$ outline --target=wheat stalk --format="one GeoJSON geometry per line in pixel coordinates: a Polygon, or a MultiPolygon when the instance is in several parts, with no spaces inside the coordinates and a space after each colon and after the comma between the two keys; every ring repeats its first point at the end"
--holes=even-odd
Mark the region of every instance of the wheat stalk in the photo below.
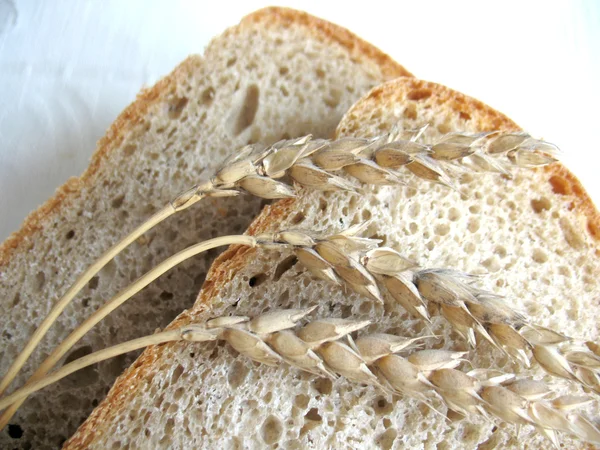
{"type": "Polygon", "coordinates": [[[536,167],[554,162],[555,146],[522,133],[491,132],[487,133],[449,133],[433,144],[420,144],[416,142],[425,128],[421,129],[404,133],[395,131],[373,138],[346,138],[338,140],[314,139],[310,136],[282,141],[268,147],[258,144],[246,146],[226,160],[210,181],[195,186],[179,195],[157,213],[102,255],[85,271],[56,303],[17,357],[0,382],[0,396],[5,392],[38,344],[61,313],[83,287],[113,258],[144,233],[175,213],[184,210],[206,197],[236,196],[242,190],[254,195],[268,199],[294,197],[297,193],[294,187],[276,180],[286,175],[301,186],[325,190],[341,189],[354,190],[357,186],[335,173],[342,170],[362,183],[373,184],[398,184],[402,182],[398,171],[404,167],[421,179],[454,186],[445,167],[462,165],[471,169],[507,173],[507,166],[536,167]]]}
{"type": "Polygon", "coordinates": [[[456,369],[467,353],[441,350],[420,350],[401,357],[397,353],[414,347],[416,342],[427,337],[419,337],[410,339],[388,334],[365,334],[353,340],[349,334],[368,326],[371,321],[330,318],[314,320],[300,328],[296,328],[298,322],[313,311],[316,307],[303,310],[298,309],[273,311],[250,319],[246,317],[222,317],[210,320],[203,324],[195,324],[158,333],[93,353],[70,363],[46,377],[17,391],[0,401],[0,410],[78,370],[98,362],[145,346],[177,341],[205,342],[219,339],[227,341],[235,350],[257,362],[272,366],[285,362],[294,367],[317,375],[336,379],[339,375],[355,382],[374,385],[388,393],[403,394],[418,399],[434,409],[431,402],[438,398],[447,408],[466,416],[475,415],[491,416],[515,425],[530,424],[559,447],[556,431],[568,433],[588,442],[600,443],[600,431],[582,415],[570,411],[593,400],[589,397],[568,395],[550,399],[551,389],[542,382],[529,379],[515,379],[514,375],[488,370],[476,369],[466,373],[456,369]]]}

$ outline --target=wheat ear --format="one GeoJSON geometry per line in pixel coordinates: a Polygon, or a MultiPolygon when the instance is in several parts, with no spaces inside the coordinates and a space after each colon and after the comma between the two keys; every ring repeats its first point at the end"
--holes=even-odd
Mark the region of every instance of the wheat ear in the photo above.
{"type": "Polygon", "coordinates": [[[238,352],[258,362],[273,366],[284,362],[299,369],[321,376],[336,378],[341,375],[354,382],[374,385],[389,393],[399,393],[413,397],[431,406],[431,401],[438,398],[450,409],[464,415],[489,415],[511,424],[531,424],[558,447],[557,431],[564,432],[590,442],[600,442],[600,432],[591,422],[571,410],[593,400],[589,397],[567,396],[545,399],[553,392],[543,382],[526,379],[515,380],[514,375],[479,369],[466,373],[456,369],[467,353],[441,350],[425,350],[413,352],[404,357],[395,354],[413,347],[422,337],[410,339],[388,334],[366,334],[352,340],[350,333],[363,329],[371,322],[332,318],[314,320],[296,330],[297,322],[313,311],[314,307],[305,310],[296,309],[272,311],[252,319],[245,317],[222,317],[210,320],[203,324],[191,325],[141,338],[93,353],[70,363],[46,377],[14,393],[0,401],[1,409],[80,369],[120,354],[147,346],[176,341],[204,342],[219,339],[227,341],[238,352]]]}
{"type": "Polygon", "coordinates": [[[474,170],[506,172],[506,166],[531,167],[542,166],[555,161],[556,146],[537,140],[524,133],[453,133],[445,135],[433,144],[420,144],[416,141],[425,128],[412,132],[401,133],[396,131],[369,139],[347,138],[336,140],[313,139],[309,136],[290,140],[284,140],[267,147],[259,144],[246,146],[226,160],[210,181],[195,186],[179,195],[161,210],[106,252],[86,270],[57,302],[17,357],[0,382],[0,396],[5,392],[50,327],[75,296],[109,261],[140,236],[176,212],[186,209],[205,197],[236,196],[242,190],[267,199],[294,197],[296,192],[292,186],[275,180],[286,175],[301,186],[325,190],[341,189],[354,190],[356,185],[334,173],[341,170],[361,182],[369,184],[401,184],[398,170],[404,167],[419,178],[452,186],[452,180],[444,167],[461,164],[474,170]]]}
{"type": "MultiPolygon", "coordinates": [[[[391,248],[378,247],[379,241],[355,236],[369,225],[365,222],[336,234],[321,238],[304,231],[294,230],[263,234],[258,236],[230,236],[211,240],[191,247],[164,261],[111,299],[76,329],[51,353],[28,381],[33,382],[47,374],[86,332],[129,298],[172,267],[190,257],[215,246],[234,243],[265,248],[291,248],[303,264],[318,277],[338,283],[342,280],[354,290],[379,302],[383,302],[380,285],[410,313],[429,321],[429,315],[425,300],[437,305],[442,315],[475,347],[475,331],[510,356],[528,365],[529,359],[526,350],[531,351],[533,358],[550,374],[580,382],[585,387],[600,393],[600,359],[597,346],[590,342],[585,345],[551,330],[528,323],[523,316],[513,311],[496,296],[476,288],[461,279],[469,280],[469,276],[445,269],[429,269],[418,271],[411,275],[408,271],[416,265],[391,248]]],[[[20,404],[16,403],[0,416],[0,429],[6,425],[20,404]]]]}

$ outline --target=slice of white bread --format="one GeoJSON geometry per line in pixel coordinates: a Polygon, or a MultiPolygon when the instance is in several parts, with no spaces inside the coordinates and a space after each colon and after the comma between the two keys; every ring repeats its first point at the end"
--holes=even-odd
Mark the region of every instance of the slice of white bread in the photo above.
{"type": "MultiPolygon", "coordinates": [[[[540,448],[550,444],[530,427],[523,427],[517,441],[515,427],[503,425],[496,428],[478,416],[450,423],[416,400],[383,394],[376,387],[359,385],[342,378],[334,382],[286,366],[270,367],[249,361],[226,345],[177,343],[148,348],[119,379],[106,398],[67,444],[65,448],[215,448],[238,449],[281,448],[439,448],[540,448]]],[[[598,216],[582,187],[566,169],[557,164],[545,170],[517,170],[513,179],[497,174],[467,174],[460,179],[459,188],[469,195],[465,198],[443,186],[414,180],[420,189],[405,187],[365,188],[362,194],[303,191],[303,196],[266,207],[249,229],[250,234],[293,227],[318,231],[337,230],[368,219],[374,219],[365,235],[377,237],[424,267],[446,267],[474,273],[487,272],[479,284],[506,297],[506,302],[539,323],[575,336],[597,339],[600,310],[597,306],[599,292],[598,216]]],[[[299,264],[290,267],[289,253],[233,247],[216,259],[195,305],[172,322],[173,327],[225,314],[255,315],[274,308],[292,308],[319,305],[312,317],[340,317],[369,318],[374,322],[367,330],[410,336],[430,334],[422,321],[410,317],[401,307],[389,302],[383,307],[348,290],[314,278],[299,264]]],[[[424,137],[425,141],[454,130],[514,130],[518,127],[506,117],[478,101],[437,84],[405,78],[377,87],[350,109],[338,127],[337,136],[374,136],[396,125],[409,130],[430,123],[424,137]]],[[[484,341],[468,355],[474,367],[491,367],[542,377],[539,367],[529,372],[515,365],[484,341]]],[[[467,346],[441,317],[435,317],[432,328],[441,338],[427,341],[429,346],[467,350],[467,346]]],[[[582,446],[568,437],[561,436],[567,449],[582,446]]]]}
{"type": "MultiPolygon", "coordinates": [[[[224,156],[251,141],[272,142],[287,136],[312,133],[316,136],[330,137],[346,109],[372,87],[387,79],[410,74],[387,56],[344,29],[301,12],[279,8],[267,8],[250,15],[210,43],[203,56],[192,56],[155,86],[141,93],[137,100],[123,112],[99,143],[89,169],[79,178],[71,179],[52,199],[28,217],[23,226],[0,247],[0,312],[2,316],[0,372],[4,372],[57,298],[96,257],[180,192],[210,175],[224,156]]],[[[208,200],[165,222],[139,240],[100,273],[65,312],[27,364],[25,372],[14,382],[15,387],[22,384],[46,354],[78,323],[118,291],[160,261],[191,244],[217,235],[242,233],[264,203],[252,197],[234,199],[208,200]]],[[[57,448],[82,422],[133,358],[127,357],[85,371],[29,399],[0,436],[0,448],[57,448]]],[[[181,310],[192,305],[211,261],[218,252],[211,252],[169,272],[89,333],[72,352],[69,359],[143,335],[168,324],[181,310]]]]}

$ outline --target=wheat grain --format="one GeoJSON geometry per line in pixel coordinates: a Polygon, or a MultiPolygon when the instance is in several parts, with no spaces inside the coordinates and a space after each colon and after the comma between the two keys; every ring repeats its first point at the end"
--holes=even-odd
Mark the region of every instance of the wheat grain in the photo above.
{"type": "Polygon", "coordinates": [[[431,406],[431,402],[439,400],[449,409],[463,415],[491,415],[508,423],[519,425],[532,425],[558,446],[556,431],[564,432],[590,442],[600,443],[600,431],[584,417],[572,410],[593,400],[589,397],[575,396],[562,396],[549,400],[541,399],[552,393],[549,387],[540,382],[526,379],[514,381],[510,375],[479,369],[466,373],[456,369],[467,353],[438,350],[417,351],[402,357],[396,353],[409,349],[422,337],[410,339],[386,334],[365,334],[354,340],[348,334],[365,328],[370,322],[332,318],[314,320],[297,330],[297,322],[313,311],[315,307],[303,310],[282,310],[270,312],[252,319],[237,317],[222,317],[145,337],[94,353],[70,363],[48,376],[14,393],[0,401],[0,410],[76,370],[113,356],[149,345],[177,341],[204,342],[222,338],[241,354],[261,363],[274,366],[285,362],[299,369],[333,378],[343,376],[352,381],[373,385],[388,392],[409,395],[431,406]],[[349,344],[342,342],[342,338],[348,338],[349,344]]]}

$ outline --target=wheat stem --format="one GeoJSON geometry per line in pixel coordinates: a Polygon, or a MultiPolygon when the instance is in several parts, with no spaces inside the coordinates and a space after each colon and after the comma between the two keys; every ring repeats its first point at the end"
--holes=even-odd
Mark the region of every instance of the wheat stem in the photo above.
{"type": "MultiPolygon", "coordinates": [[[[51,370],[62,357],[67,352],[95,325],[131,297],[167,271],[191,257],[214,248],[226,245],[238,244],[250,246],[256,246],[256,238],[243,236],[226,236],[213,239],[191,246],[167,259],[152,269],[125,288],[96,311],[77,328],[49,355],[29,379],[27,383],[35,382],[51,370]]],[[[0,416],[0,429],[4,428],[22,402],[17,402],[0,416]]]]}
{"type": "Polygon", "coordinates": [[[68,290],[63,297],[58,300],[42,323],[38,327],[24,348],[17,357],[8,370],[0,382],[0,396],[5,392],[25,363],[37,345],[41,340],[58,317],[75,296],[91,279],[95,275],[114,257],[144,233],[173,214],[175,210],[171,205],[167,205],[131,233],[116,244],[102,255],[83,273],[78,278],[68,290]]]}
{"type": "Polygon", "coordinates": [[[163,332],[136,339],[95,352],[78,359],[47,375],[29,384],[0,400],[0,409],[4,409],[14,403],[27,397],[33,393],[77,371],[101,361],[148,346],[160,344],[180,339],[180,334],[179,330],[170,330],[172,331],[163,332]]]}

